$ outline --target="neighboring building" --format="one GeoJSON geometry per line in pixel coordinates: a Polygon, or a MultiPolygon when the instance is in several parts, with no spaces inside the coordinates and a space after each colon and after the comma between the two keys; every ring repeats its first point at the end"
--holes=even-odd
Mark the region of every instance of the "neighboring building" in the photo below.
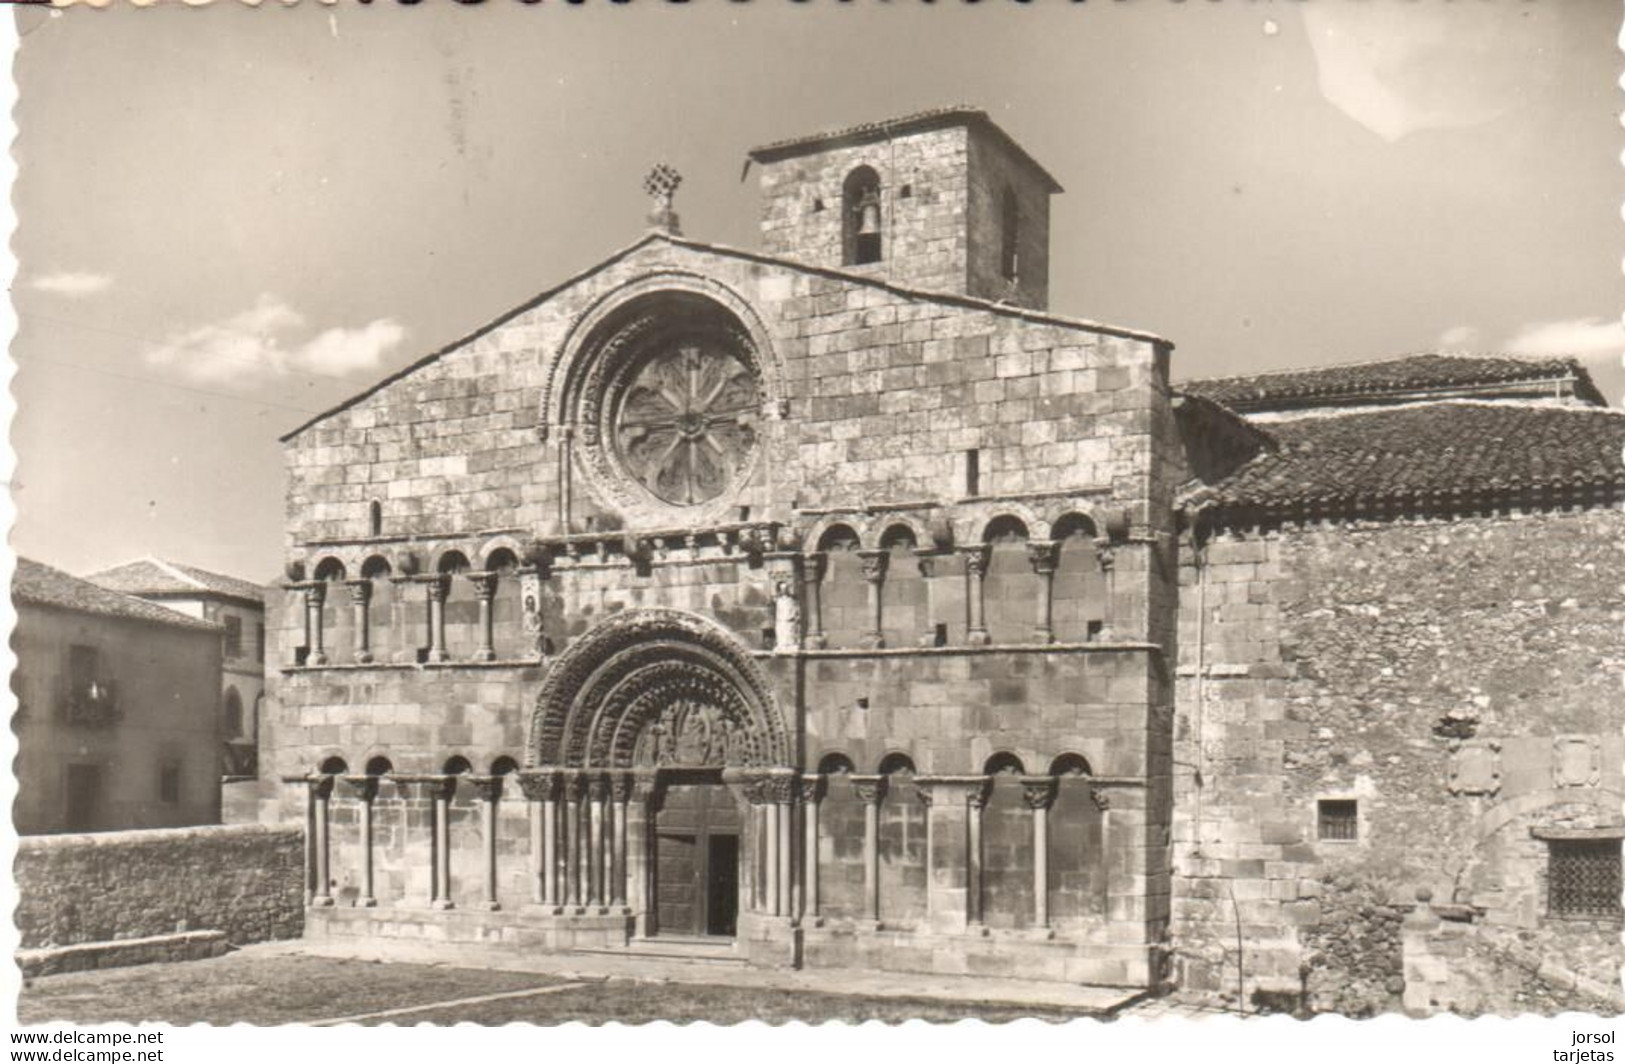
{"type": "Polygon", "coordinates": [[[289,593],[268,603],[275,659],[263,738],[269,770],[291,781],[285,807],[312,825],[311,935],[425,935],[547,949],[632,948],[644,937],[708,936],[752,963],[1015,975],[1125,986],[1278,992],[1312,966],[1324,879],[1363,854],[1390,894],[1468,884],[1537,933],[1553,927],[1537,898],[1546,858],[1618,867],[1616,699],[1625,665],[1621,612],[1625,416],[1606,410],[1575,364],[1425,357],[1362,372],[1325,371],[1288,391],[1252,381],[1170,385],[1170,343],[1154,335],[1047,312],[1048,199],[1060,186],[980,111],[952,109],[759,148],[765,253],[712,246],[677,235],[670,170],[651,174],[655,232],[286,436],[289,593]],[[1426,857],[1486,861],[1446,884],[1426,857]],[[1365,405],[1286,420],[1281,408],[1346,404],[1365,405]]]}
{"type": "Polygon", "coordinates": [[[16,765],[19,787],[12,820],[20,834],[116,830],[218,823],[220,809],[218,688],[221,659],[219,626],[107,589],[28,559],[18,559],[12,592],[18,618],[11,642],[19,662],[11,682],[19,703],[12,725],[20,741],[16,765]]]}
{"type": "Polygon", "coordinates": [[[222,773],[227,779],[257,776],[258,731],[263,699],[266,637],[263,588],[248,581],[173,562],[148,557],[92,573],[86,578],[101,585],[223,626],[220,707],[222,745],[222,773]]]}

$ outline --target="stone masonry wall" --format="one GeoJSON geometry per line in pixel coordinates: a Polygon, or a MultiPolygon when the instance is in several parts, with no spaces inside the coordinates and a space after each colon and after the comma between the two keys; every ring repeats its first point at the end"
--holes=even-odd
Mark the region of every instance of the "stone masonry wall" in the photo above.
{"type": "MultiPolygon", "coordinates": [[[[1546,913],[1546,846],[1534,829],[1619,826],[1625,752],[1617,722],[1625,638],[1625,513],[1602,511],[1335,525],[1217,536],[1199,561],[1187,548],[1181,564],[1181,646],[1176,752],[1174,936],[1186,988],[1220,997],[1236,996],[1238,922],[1245,993],[1296,989],[1328,935],[1337,935],[1327,875],[1374,884],[1389,902],[1408,906],[1418,886],[1429,886],[1438,902],[1472,905],[1487,925],[1516,928],[1526,940],[1554,950],[1575,925],[1546,913]],[[1319,838],[1317,803],[1324,798],[1358,802],[1357,839],[1319,838]]],[[[1592,937],[1619,960],[1618,930],[1592,926],[1592,937]]]]}
{"type": "Polygon", "coordinates": [[[166,935],[179,931],[222,931],[236,944],[299,937],[303,927],[304,838],[300,827],[211,826],[20,839],[14,870],[19,898],[15,919],[25,949],[166,935]]]}

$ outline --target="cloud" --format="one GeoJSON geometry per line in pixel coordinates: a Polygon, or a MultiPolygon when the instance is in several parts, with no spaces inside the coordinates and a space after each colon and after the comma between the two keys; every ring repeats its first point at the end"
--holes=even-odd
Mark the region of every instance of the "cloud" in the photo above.
{"type": "Polygon", "coordinates": [[[1302,10],[1323,96],[1350,118],[1391,143],[1417,131],[1468,127],[1486,123],[1525,103],[1542,76],[1532,58],[1557,46],[1558,18],[1529,4],[1470,5],[1374,2],[1306,4],[1302,10]]]}
{"type": "Polygon", "coordinates": [[[1481,333],[1473,326],[1459,325],[1450,328],[1441,333],[1437,341],[1437,346],[1442,349],[1455,349],[1470,348],[1477,345],[1481,333]]]}
{"type": "Polygon", "coordinates": [[[74,298],[90,295],[107,290],[113,284],[113,277],[109,275],[82,271],[59,271],[38,276],[28,283],[33,290],[74,298]]]}
{"type": "Polygon", "coordinates": [[[1505,348],[1513,353],[1573,356],[1579,358],[1591,374],[1599,389],[1616,406],[1625,405],[1625,324],[1619,319],[1589,317],[1528,324],[1506,341],[1505,348]]]}
{"type": "Polygon", "coordinates": [[[1506,342],[1506,350],[1518,353],[1551,355],[1604,356],[1625,352],[1625,326],[1620,319],[1584,318],[1543,322],[1526,325],[1506,342]]]}
{"type": "Polygon", "coordinates": [[[296,375],[345,376],[379,368],[388,354],[406,339],[406,328],[392,319],[382,318],[358,327],[331,327],[301,341],[289,343],[306,324],[305,315],[272,294],[261,294],[251,308],[223,320],[172,333],[146,356],[151,365],[175,368],[195,381],[256,380],[296,375]]]}

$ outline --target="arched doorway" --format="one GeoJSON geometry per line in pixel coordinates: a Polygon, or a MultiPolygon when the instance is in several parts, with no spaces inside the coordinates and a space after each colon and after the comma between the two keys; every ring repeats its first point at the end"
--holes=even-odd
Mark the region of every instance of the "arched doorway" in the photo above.
{"type": "MultiPolygon", "coordinates": [[[[789,835],[790,748],[788,735],[763,673],[735,637],[716,623],[682,611],[652,609],[618,613],[578,639],[555,662],[532,715],[526,773],[536,781],[558,780],[554,852],[563,854],[545,874],[558,876],[552,888],[566,911],[602,911],[622,904],[644,935],[732,937],[743,911],[788,915],[788,878],[782,871],[795,846],[789,835]]],[[[541,793],[554,793],[552,782],[534,782],[541,793]]]]}

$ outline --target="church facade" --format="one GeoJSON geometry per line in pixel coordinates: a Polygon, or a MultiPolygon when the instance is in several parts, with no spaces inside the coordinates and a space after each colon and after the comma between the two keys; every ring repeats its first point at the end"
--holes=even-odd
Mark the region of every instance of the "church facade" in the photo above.
{"type": "MultiPolygon", "coordinates": [[[[1290,430],[1222,389],[1174,388],[1167,339],[1048,311],[1049,198],[1061,185],[979,110],[951,109],[757,148],[764,250],[727,249],[682,237],[670,205],[679,177],[657,167],[647,237],[286,436],[288,582],[268,603],[274,647],[262,757],[310,834],[308,935],[430,937],[550,950],[711,950],[755,964],[1008,975],[1147,989],[1175,980],[1217,994],[1298,980],[1315,881],[1344,854],[1304,836],[1325,802],[1357,802],[1377,824],[1386,774],[1298,753],[1340,744],[1302,714],[1360,715],[1383,683],[1299,673],[1285,615],[1320,632],[1301,557],[1339,565],[1344,523],[1454,520],[1448,494],[1395,508],[1372,489],[1346,503],[1290,430]],[[1247,905],[1247,950],[1225,946],[1224,891],[1247,905]]],[[[1590,479],[1517,505],[1588,534],[1619,534],[1621,422],[1565,363],[1553,379],[1482,380],[1487,362],[1469,360],[1448,382],[1309,386],[1324,407],[1357,393],[1410,415],[1432,404],[1551,413],[1542,430],[1590,479]]],[[[1619,786],[1604,698],[1568,699],[1561,734],[1594,739],[1585,798],[1619,786]]],[[[1382,734],[1405,766],[1453,756],[1452,778],[1482,780],[1482,739],[1434,752],[1398,725],[1382,734]]],[[[1580,614],[1617,609],[1625,558],[1597,547],[1580,614]]],[[[1497,752],[1504,763],[1525,731],[1571,769],[1582,760],[1520,705],[1497,752]]],[[[1623,669],[1618,623],[1591,672],[1546,679],[1586,687],[1623,669]]],[[[1470,497],[1475,520],[1514,527],[1489,487],[1470,497]]],[[[1559,818],[1562,830],[1613,831],[1616,814],[1559,818]]]]}

